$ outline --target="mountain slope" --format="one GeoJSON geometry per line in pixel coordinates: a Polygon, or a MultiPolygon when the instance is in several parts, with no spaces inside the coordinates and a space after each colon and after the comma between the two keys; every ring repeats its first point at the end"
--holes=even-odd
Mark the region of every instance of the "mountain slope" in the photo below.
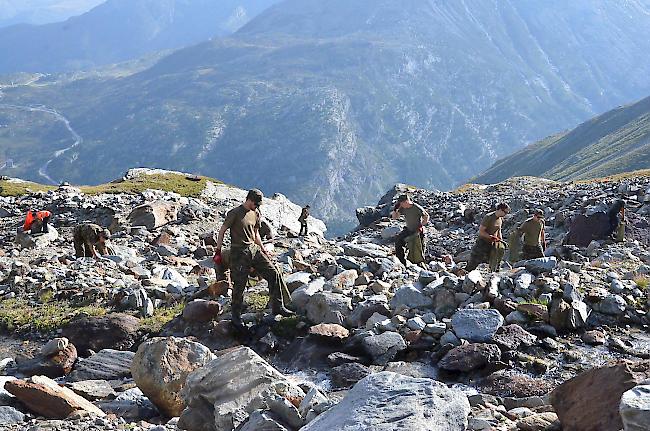
{"type": "Polygon", "coordinates": [[[571,131],[552,136],[529,146],[497,162],[489,169],[471,181],[482,183],[495,183],[513,176],[532,175],[558,180],[587,179],[637,170],[650,167],[650,96],[636,103],[615,109],[586,122],[571,131]]]}
{"type": "Polygon", "coordinates": [[[0,109],[8,127],[4,136],[22,134],[25,144],[3,155],[20,166],[4,174],[39,180],[38,170],[47,163],[49,177],[79,183],[102,182],[135,165],[162,167],[217,177],[232,183],[281,191],[297,202],[312,203],[316,213],[336,229],[336,223],[354,224],[354,208],[376,200],[391,184],[402,182],[428,188],[449,189],[490,166],[496,159],[558,130],[567,129],[595,115],[650,91],[650,41],[644,34],[650,26],[650,0],[622,2],[580,0],[568,3],[557,0],[486,1],[290,0],[271,7],[232,36],[176,51],[141,73],[118,79],[87,79],[59,84],[40,84],[5,89],[0,109]],[[84,142],[63,153],[53,153],[73,145],[72,139],[62,142],[61,122],[52,125],[52,140],[46,141],[42,131],[30,130],[29,121],[43,121],[37,114],[6,106],[30,106],[43,104],[64,115],[84,142]],[[33,150],[28,143],[41,142],[46,149],[33,150]]]}
{"type": "Polygon", "coordinates": [[[154,51],[183,47],[204,41],[214,36],[220,36],[232,33],[257,14],[278,0],[168,0],[109,0],[84,14],[61,22],[37,26],[24,24],[0,29],[0,74],[18,72],[57,72],[88,68],[132,59],[154,51]]]}

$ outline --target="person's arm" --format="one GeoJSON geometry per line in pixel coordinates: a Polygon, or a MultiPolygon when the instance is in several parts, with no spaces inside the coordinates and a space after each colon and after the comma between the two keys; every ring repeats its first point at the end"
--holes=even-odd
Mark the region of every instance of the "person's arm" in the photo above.
{"type": "Polygon", "coordinates": [[[393,209],[393,210],[390,214],[392,219],[398,219],[400,215],[399,211],[399,207],[397,207],[393,209]]]}
{"type": "Polygon", "coordinates": [[[222,246],[225,233],[228,228],[228,226],[224,223],[220,229],[218,235],[216,243],[216,249],[217,251],[221,251],[222,246]]]}
{"type": "Polygon", "coordinates": [[[479,228],[479,237],[485,239],[483,240],[490,241],[488,242],[494,241],[494,236],[489,234],[485,225],[481,224],[479,228]]]}
{"type": "Polygon", "coordinates": [[[498,241],[502,241],[502,230],[500,226],[498,230],[496,233],[496,235],[495,235],[498,241]]]}
{"type": "Polygon", "coordinates": [[[544,224],[542,224],[541,237],[541,244],[544,250],[546,250],[546,243],[545,232],[545,228],[544,224]]]}
{"type": "MultiPolygon", "coordinates": [[[[96,248],[99,253],[100,256],[103,256],[107,254],[106,244],[101,242],[97,242],[96,244],[96,248]]],[[[97,257],[96,252],[94,257],[97,257]]],[[[94,247],[93,250],[94,252],[94,247]]]]}

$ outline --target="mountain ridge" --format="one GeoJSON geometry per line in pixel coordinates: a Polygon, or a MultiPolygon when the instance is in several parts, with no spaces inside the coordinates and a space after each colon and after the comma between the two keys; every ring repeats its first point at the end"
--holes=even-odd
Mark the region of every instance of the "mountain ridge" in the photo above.
{"type": "Polygon", "coordinates": [[[492,182],[505,180],[508,176],[530,175],[544,177],[556,180],[572,180],[587,179],[650,167],[650,96],[635,103],[616,108],[583,123],[574,129],[550,136],[511,155],[498,161],[490,168],[471,180],[478,182],[492,182]]]}

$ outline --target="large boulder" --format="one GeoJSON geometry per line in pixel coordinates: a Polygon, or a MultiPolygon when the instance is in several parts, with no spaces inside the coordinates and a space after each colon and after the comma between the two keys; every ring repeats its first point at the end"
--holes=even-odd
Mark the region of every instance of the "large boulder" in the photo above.
{"type": "Polygon", "coordinates": [[[132,226],[143,226],[150,230],[152,230],[165,225],[173,221],[177,220],[179,208],[179,206],[172,202],[157,200],[137,207],[132,210],[128,217],[128,220],[132,226]]]}
{"type": "Polygon", "coordinates": [[[564,429],[575,431],[612,430],[619,430],[624,427],[619,411],[619,404],[624,393],[636,386],[650,376],[650,361],[643,361],[638,363],[622,362],[589,370],[567,381],[555,389],[551,394],[550,399],[564,429]]]}
{"type": "Polygon", "coordinates": [[[137,337],[137,333],[140,323],[138,318],[125,314],[117,313],[114,313],[99,317],[91,316],[82,316],[72,321],[62,329],[63,336],[68,338],[77,348],[80,352],[84,352],[88,350],[98,351],[104,349],[128,350],[134,346],[137,337]]]}
{"type": "Polygon", "coordinates": [[[650,385],[639,385],[625,392],[621,399],[619,409],[625,431],[645,431],[650,430],[650,385]]]}
{"type": "Polygon", "coordinates": [[[202,323],[211,321],[218,316],[221,311],[221,306],[218,302],[209,300],[197,299],[185,305],[182,313],[183,319],[189,322],[197,322],[202,323]]]}
{"type": "Polygon", "coordinates": [[[407,430],[430,431],[461,431],[466,429],[470,406],[466,396],[462,392],[452,389],[441,383],[425,378],[413,378],[389,372],[380,372],[366,377],[355,385],[341,402],[318,417],[301,429],[301,431],[352,431],[361,430],[384,431],[407,430]]]}
{"type": "Polygon", "coordinates": [[[54,419],[64,419],[74,412],[82,411],[99,416],[105,416],[103,411],[82,397],[76,394],[70,389],[60,386],[56,382],[45,376],[35,376],[28,380],[13,380],[5,383],[5,389],[13,395],[33,412],[44,417],[54,419]]]}
{"type": "Polygon", "coordinates": [[[192,431],[213,431],[230,430],[235,428],[245,421],[248,416],[247,409],[258,396],[276,382],[286,382],[286,377],[270,365],[248,347],[238,347],[220,353],[217,358],[188,375],[182,394],[187,407],[183,412],[178,423],[180,429],[192,431]]]}
{"type": "Polygon", "coordinates": [[[140,345],[136,353],[131,366],[131,373],[137,385],[142,391],[156,406],[161,412],[170,417],[180,416],[185,406],[181,393],[188,375],[193,371],[205,365],[215,358],[209,348],[199,343],[181,338],[169,337],[167,338],[154,338],[140,345]]]}
{"type": "Polygon", "coordinates": [[[110,349],[104,349],[87,358],[83,358],[78,360],[73,371],[68,378],[74,382],[86,380],[116,380],[131,376],[130,369],[134,355],[132,351],[121,351],[110,349]]]}
{"type": "Polygon", "coordinates": [[[583,214],[576,215],[571,222],[565,243],[582,247],[586,247],[594,240],[604,239],[610,228],[609,219],[606,213],[602,212],[598,212],[588,216],[583,214]]]}
{"type": "Polygon", "coordinates": [[[453,330],[459,338],[474,342],[488,342],[492,340],[496,332],[504,323],[504,318],[497,310],[491,309],[484,310],[480,309],[463,309],[456,312],[452,317],[452,322],[453,330]]]}

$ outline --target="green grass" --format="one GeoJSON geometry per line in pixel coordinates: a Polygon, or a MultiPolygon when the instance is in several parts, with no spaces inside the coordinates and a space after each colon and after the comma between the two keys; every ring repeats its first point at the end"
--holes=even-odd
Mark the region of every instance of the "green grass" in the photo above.
{"type": "Polygon", "coordinates": [[[525,303],[529,304],[533,304],[547,306],[549,301],[546,299],[533,298],[533,299],[526,301],[525,303]]]}
{"type": "Polygon", "coordinates": [[[650,277],[641,275],[633,278],[633,280],[636,284],[639,289],[643,290],[647,290],[650,285],[650,277]]]}
{"type": "Polygon", "coordinates": [[[0,302],[0,328],[12,332],[20,332],[37,331],[43,333],[47,333],[53,331],[62,327],[77,315],[82,313],[93,316],[102,316],[108,312],[105,308],[98,306],[90,306],[76,307],[65,301],[38,303],[29,302],[22,299],[9,299],[0,302]]]}
{"type": "Polygon", "coordinates": [[[266,307],[269,300],[269,295],[260,293],[251,293],[245,296],[244,301],[248,308],[253,312],[262,312],[266,307]]]}
{"type": "Polygon", "coordinates": [[[31,182],[18,182],[2,180],[0,183],[0,196],[5,197],[14,197],[21,196],[27,194],[31,192],[43,192],[55,189],[56,188],[52,186],[48,186],[31,182]]]}
{"type": "MultiPolygon", "coordinates": [[[[148,175],[144,174],[136,178],[123,181],[119,181],[93,186],[80,186],[82,192],[89,195],[126,193],[131,194],[135,194],[140,193],[148,189],[155,189],[170,192],[174,192],[186,197],[199,197],[205,188],[208,181],[222,184],[222,182],[208,177],[199,176],[192,178],[178,174],[156,174],[148,175]]],[[[30,192],[45,191],[56,189],[56,187],[39,184],[31,182],[22,182],[0,181],[0,196],[20,196],[30,192]]]]}
{"type": "Polygon", "coordinates": [[[178,303],[170,307],[162,307],[155,310],[153,316],[147,318],[141,319],[140,325],[140,329],[150,333],[159,333],[166,324],[182,313],[186,303],[178,303]]]}

